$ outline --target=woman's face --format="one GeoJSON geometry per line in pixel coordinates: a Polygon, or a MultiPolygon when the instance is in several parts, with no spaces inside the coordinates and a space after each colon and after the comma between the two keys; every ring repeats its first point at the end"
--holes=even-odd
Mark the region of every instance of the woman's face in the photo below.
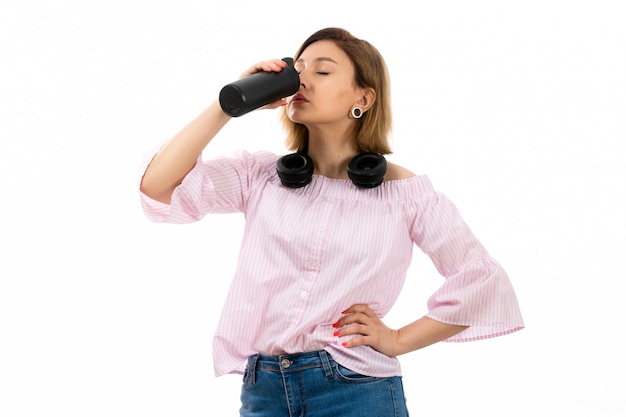
{"type": "Polygon", "coordinates": [[[298,93],[288,99],[287,114],[291,121],[309,126],[316,124],[326,124],[341,121],[350,121],[349,116],[350,109],[361,99],[362,91],[354,84],[354,68],[353,64],[346,54],[331,41],[324,40],[315,42],[307,47],[294,64],[295,69],[299,72],[301,84],[298,93]]]}

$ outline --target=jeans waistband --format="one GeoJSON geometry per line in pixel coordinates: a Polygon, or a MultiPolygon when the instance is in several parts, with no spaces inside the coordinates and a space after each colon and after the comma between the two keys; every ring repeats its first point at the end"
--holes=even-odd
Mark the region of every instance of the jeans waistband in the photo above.
{"type": "Polygon", "coordinates": [[[244,380],[254,383],[256,379],[256,371],[264,371],[286,373],[301,371],[312,368],[324,367],[325,376],[329,379],[333,378],[333,374],[331,362],[334,362],[329,353],[323,350],[309,352],[271,356],[259,354],[249,356],[244,380]]]}

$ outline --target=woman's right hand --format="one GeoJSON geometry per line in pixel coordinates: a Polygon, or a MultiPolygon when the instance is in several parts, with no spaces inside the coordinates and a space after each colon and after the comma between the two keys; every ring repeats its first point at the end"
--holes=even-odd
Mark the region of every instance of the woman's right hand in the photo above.
{"type": "Polygon", "coordinates": [[[241,74],[240,79],[262,71],[271,72],[280,72],[284,68],[288,66],[286,62],[280,59],[273,59],[259,62],[249,68],[241,74]]]}
{"type": "MultiPolygon", "coordinates": [[[[279,72],[289,65],[281,59],[273,59],[259,62],[249,68],[241,74],[240,78],[244,78],[246,77],[262,71],[269,72],[279,72]]],[[[260,108],[259,110],[264,109],[274,109],[286,105],[285,97],[281,99],[276,101],[268,104],[260,108]]]]}

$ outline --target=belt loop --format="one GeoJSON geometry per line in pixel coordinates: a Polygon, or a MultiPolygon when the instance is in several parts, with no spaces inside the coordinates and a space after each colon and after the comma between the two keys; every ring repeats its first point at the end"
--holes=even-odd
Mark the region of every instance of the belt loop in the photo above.
{"type": "Polygon", "coordinates": [[[331,379],[335,376],[334,375],[330,362],[329,358],[330,356],[325,350],[321,350],[320,349],[319,354],[324,370],[326,379],[331,379]]]}
{"type": "Polygon", "coordinates": [[[246,371],[244,379],[244,382],[254,384],[256,381],[256,374],[257,362],[259,358],[259,354],[249,356],[246,371]]]}

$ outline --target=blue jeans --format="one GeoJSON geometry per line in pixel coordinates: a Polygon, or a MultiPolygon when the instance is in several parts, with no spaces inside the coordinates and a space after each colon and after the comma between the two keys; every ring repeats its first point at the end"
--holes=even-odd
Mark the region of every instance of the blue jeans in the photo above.
{"type": "Polygon", "coordinates": [[[383,378],[366,376],[351,371],[335,362],[327,352],[323,350],[298,354],[276,356],[254,355],[249,358],[242,386],[240,417],[408,417],[401,376],[383,378]]]}

